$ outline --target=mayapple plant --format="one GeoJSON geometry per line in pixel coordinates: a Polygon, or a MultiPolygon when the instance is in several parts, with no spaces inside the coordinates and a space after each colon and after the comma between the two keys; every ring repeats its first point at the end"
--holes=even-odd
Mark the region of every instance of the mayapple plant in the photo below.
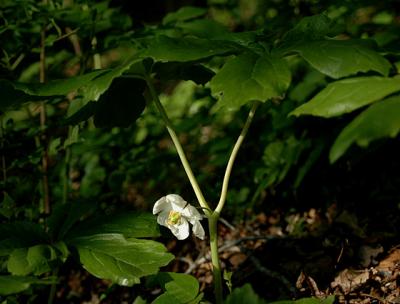
{"type": "MultiPolygon", "coordinates": [[[[214,286],[216,304],[223,304],[223,292],[220,262],[218,252],[218,236],[217,225],[220,215],[225,203],[227,194],[229,181],[234,162],[240,147],[247,133],[259,103],[255,101],[249,113],[241,133],[236,142],[232,150],[226,169],[223,181],[220,199],[215,209],[212,210],[206,200],[193,173],[184,151],[168,117],[166,112],[149,80],[148,85],[156,106],[160,112],[177,151],[185,171],[192,186],[199,203],[200,207],[204,212],[205,216],[208,221],[211,256],[213,270],[214,286]]],[[[159,214],[156,221],[161,225],[166,226],[180,240],[187,238],[189,234],[189,221],[193,226],[193,232],[199,239],[204,239],[204,230],[199,221],[202,217],[195,207],[189,204],[178,195],[174,194],[170,194],[159,199],[155,204],[153,208],[153,214],[159,214]]]]}
{"type": "MultiPolygon", "coordinates": [[[[110,280],[121,285],[130,286],[140,283],[140,278],[154,274],[173,259],[162,244],[148,239],[159,236],[154,216],[158,224],[167,227],[178,240],[185,240],[192,231],[195,236],[210,243],[210,247],[216,304],[224,303],[221,268],[218,252],[218,236],[217,225],[226,202],[230,178],[236,158],[260,104],[272,100],[283,102],[291,81],[291,74],[300,58],[313,69],[328,77],[330,83],[309,101],[293,110],[290,116],[310,115],[327,118],[339,116],[366,107],[355,119],[342,130],[332,147],[329,156],[332,163],[342,156],[353,143],[365,147],[375,139],[396,136],[400,130],[400,96],[400,78],[389,74],[393,70],[391,63],[377,51],[374,41],[363,39],[339,39],[330,19],[323,14],[305,18],[282,36],[261,30],[233,33],[217,22],[204,18],[207,9],[188,7],[166,16],[159,26],[151,26],[132,34],[130,49],[134,55],[119,66],[109,69],[99,69],[66,79],[50,81],[46,83],[23,83],[0,79],[0,111],[32,101],[66,101],[60,97],[74,92],[64,124],[75,125],[64,144],[66,165],[68,165],[73,134],[79,133],[80,123],[91,118],[96,127],[126,127],[132,125],[149,103],[154,104],[168,131],[198,202],[187,203],[179,194],[167,194],[154,203],[152,215],[135,213],[107,219],[102,218],[85,222],[87,208],[77,204],[67,204],[66,199],[58,211],[51,214],[45,231],[38,223],[1,225],[0,234],[0,247],[7,245],[0,253],[6,262],[9,275],[0,277],[0,283],[5,282],[14,289],[1,288],[7,284],[0,284],[0,296],[20,292],[41,281],[28,275],[41,276],[54,270],[52,266],[64,261],[74,251],[85,269],[97,277],[110,280]],[[205,199],[171,121],[159,97],[156,84],[170,80],[190,80],[207,87],[218,101],[218,109],[249,107],[249,113],[229,157],[223,178],[219,200],[214,203],[205,199]],[[201,222],[208,222],[208,239],[201,222]],[[366,71],[370,74],[353,76],[366,71]]],[[[181,279],[176,273],[168,283],[170,287],[181,279]]],[[[49,303],[53,301],[55,293],[55,282],[53,285],[49,303]]],[[[164,303],[162,294],[155,302],[164,303]]],[[[68,198],[68,184],[63,197],[68,198]]],[[[80,14],[80,6],[72,15],[80,14]]],[[[43,54],[47,44],[42,43],[43,54]]],[[[180,301],[191,302],[193,298],[180,301]]]]}

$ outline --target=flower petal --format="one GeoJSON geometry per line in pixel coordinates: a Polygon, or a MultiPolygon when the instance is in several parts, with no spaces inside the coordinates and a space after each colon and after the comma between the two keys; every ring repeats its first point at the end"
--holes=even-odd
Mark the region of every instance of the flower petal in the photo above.
{"type": "Polygon", "coordinates": [[[181,212],[183,207],[184,208],[187,204],[187,202],[180,196],[176,194],[169,194],[166,196],[166,200],[171,204],[171,208],[176,211],[180,211],[181,212]]]}
{"type": "Polygon", "coordinates": [[[153,207],[153,214],[156,214],[163,210],[168,210],[168,211],[172,209],[171,207],[171,203],[169,202],[168,201],[166,197],[165,196],[156,201],[156,202],[153,207]]]}
{"type": "Polygon", "coordinates": [[[196,208],[190,205],[187,206],[187,207],[182,210],[182,215],[188,219],[193,226],[194,224],[194,222],[202,219],[203,218],[196,208]]]}
{"type": "Polygon", "coordinates": [[[164,210],[160,213],[159,214],[157,218],[157,222],[158,224],[169,228],[168,223],[167,225],[167,221],[169,216],[169,212],[168,210],[164,210]]]}
{"type": "Polygon", "coordinates": [[[199,221],[196,221],[193,226],[192,229],[193,232],[195,236],[204,241],[205,233],[204,229],[199,221]]]}
{"type": "Polygon", "coordinates": [[[187,238],[189,235],[189,224],[185,218],[182,218],[181,221],[180,225],[169,226],[170,229],[172,233],[176,236],[178,240],[182,240],[187,238]]]}

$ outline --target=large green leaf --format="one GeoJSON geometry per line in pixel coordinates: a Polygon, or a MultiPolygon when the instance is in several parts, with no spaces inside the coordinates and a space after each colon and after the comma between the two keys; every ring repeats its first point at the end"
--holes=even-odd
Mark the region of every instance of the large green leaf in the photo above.
{"type": "Polygon", "coordinates": [[[346,79],[337,81],[330,84],[313,98],[308,102],[295,109],[291,114],[296,116],[303,115],[311,115],[325,117],[330,117],[337,116],[354,111],[354,110],[379,100],[397,91],[400,91],[400,77],[389,78],[374,76],[369,77],[359,77],[346,79]]]}
{"type": "Polygon", "coordinates": [[[260,56],[251,52],[247,52],[229,60],[211,81],[210,84],[213,95],[218,96],[221,104],[225,106],[236,108],[252,100],[264,101],[276,97],[280,97],[284,94],[290,83],[291,77],[291,73],[285,60],[278,57],[274,57],[267,53],[260,56]]]}
{"type": "Polygon", "coordinates": [[[335,37],[337,27],[335,27],[330,19],[324,15],[317,15],[309,17],[305,17],[291,30],[287,32],[282,41],[275,51],[282,53],[298,52],[308,63],[321,72],[333,78],[339,78],[355,74],[361,72],[375,71],[387,77],[391,64],[375,50],[377,44],[372,40],[367,40],[355,39],[347,40],[329,39],[327,36],[332,33],[335,37]]]}
{"type": "Polygon", "coordinates": [[[97,70],[83,75],[62,79],[53,80],[46,83],[16,83],[14,84],[16,88],[28,94],[36,96],[48,97],[50,96],[65,95],[82,87],[91,83],[95,79],[109,73],[109,70],[97,70]]]}
{"type": "Polygon", "coordinates": [[[361,72],[375,71],[387,77],[391,65],[384,57],[369,47],[369,44],[361,40],[321,40],[319,41],[311,41],[298,45],[292,49],[297,52],[309,63],[315,68],[321,72],[335,79],[355,74],[361,72]]]}
{"type": "Polygon", "coordinates": [[[33,277],[18,276],[6,275],[1,275],[0,278],[0,295],[5,296],[21,292],[29,288],[31,284],[52,284],[54,280],[41,280],[37,278],[33,277]]]}
{"type": "Polygon", "coordinates": [[[237,52],[239,49],[238,45],[232,42],[226,41],[211,40],[207,39],[191,37],[176,38],[172,38],[165,36],[158,36],[152,39],[147,48],[141,55],[149,57],[159,61],[178,61],[176,62],[194,61],[203,59],[218,55],[225,55],[231,53],[237,52]]]}
{"type": "Polygon", "coordinates": [[[380,138],[389,137],[395,138],[400,131],[400,96],[395,96],[372,105],[355,118],[352,122],[345,127],[339,135],[332,147],[329,156],[331,163],[335,162],[337,159],[341,157],[350,146],[355,143],[359,146],[364,147],[368,146],[370,142],[380,138]]]}
{"type": "Polygon", "coordinates": [[[75,227],[65,236],[69,239],[77,237],[93,235],[94,234],[121,234],[128,238],[156,237],[160,235],[159,232],[158,225],[154,216],[150,213],[134,212],[124,212],[122,213],[114,214],[110,216],[101,216],[89,219],[84,221],[75,227]]]}
{"type": "Polygon", "coordinates": [[[95,276],[104,279],[108,279],[120,285],[127,286],[131,286],[140,282],[140,277],[156,273],[160,267],[167,265],[173,258],[173,254],[167,253],[164,246],[160,243],[150,240],[126,239],[120,234],[99,234],[86,237],[76,238],[70,242],[77,248],[82,266],[95,276]]]}
{"type": "Polygon", "coordinates": [[[157,279],[160,284],[165,292],[151,303],[156,304],[169,304],[167,303],[180,304],[188,303],[195,304],[199,302],[203,296],[199,296],[199,284],[196,278],[192,276],[187,274],[175,273],[160,273],[157,275],[157,279]]]}
{"type": "Polygon", "coordinates": [[[227,304],[240,304],[244,303],[251,304],[262,304],[267,303],[257,295],[252,288],[250,284],[245,284],[245,285],[239,288],[235,288],[231,294],[229,295],[224,303],[227,304]]]}
{"type": "Polygon", "coordinates": [[[80,107],[84,106],[88,102],[92,100],[97,100],[102,93],[108,89],[114,78],[118,77],[133,66],[141,63],[143,59],[134,57],[133,59],[129,59],[123,64],[113,69],[103,70],[98,70],[82,75],[68,78],[49,81],[48,83],[14,83],[4,80],[0,80],[0,91],[1,95],[0,104],[0,109],[3,109],[12,105],[18,105],[24,102],[38,100],[44,97],[63,96],[74,91],[79,91],[83,98],[80,107]]]}

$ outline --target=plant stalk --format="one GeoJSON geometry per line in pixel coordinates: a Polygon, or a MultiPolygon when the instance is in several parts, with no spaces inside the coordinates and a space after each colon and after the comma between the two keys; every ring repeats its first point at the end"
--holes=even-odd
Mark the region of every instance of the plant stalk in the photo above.
{"type": "Polygon", "coordinates": [[[225,173],[219,202],[215,210],[219,215],[225,203],[228,189],[229,181],[232,169],[237,155],[241,145],[243,142],[246,135],[247,134],[252,121],[256,110],[259,104],[259,101],[255,101],[252,106],[242,130],[234,146],[229,159],[228,162],[225,173]]]}
{"type": "Polygon", "coordinates": [[[206,201],[197,181],[193,173],[184,151],[177,135],[173,128],[172,124],[163,106],[160,101],[157,93],[152,83],[151,79],[147,76],[146,80],[154,103],[160,113],[176,149],[179,156],[182,164],[192,186],[195,193],[197,199],[202,208],[204,208],[204,212],[208,218],[211,214],[211,209],[206,201]]]}
{"type": "Polygon", "coordinates": [[[223,302],[222,280],[222,276],[220,263],[218,251],[218,240],[217,225],[219,217],[219,212],[214,211],[212,215],[208,217],[209,232],[210,238],[210,246],[211,254],[212,268],[214,283],[214,289],[216,304],[222,304],[223,302]]]}
{"type": "MultiPolygon", "coordinates": [[[[42,177],[43,199],[43,208],[45,214],[50,214],[50,195],[48,175],[49,158],[47,141],[46,130],[46,119],[47,119],[45,103],[46,102],[42,101],[39,108],[40,123],[41,133],[40,139],[43,146],[42,165],[42,177]]],[[[46,51],[45,47],[46,31],[46,27],[44,24],[41,31],[40,48],[39,75],[39,79],[40,83],[44,83],[46,80],[46,51]]],[[[43,4],[47,4],[47,0],[43,0],[43,4]]]]}

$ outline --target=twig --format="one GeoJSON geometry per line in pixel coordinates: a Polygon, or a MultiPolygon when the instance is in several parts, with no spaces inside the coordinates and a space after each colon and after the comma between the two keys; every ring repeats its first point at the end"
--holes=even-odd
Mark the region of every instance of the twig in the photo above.
{"type": "Polygon", "coordinates": [[[227,227],[231,230],[234,231],[238,230],[237,229],[225,219],[220,217],[219,216],[219,221],[221,222],[227,227]]]}
{"type": "Polygon", "coordinates": [[[368,297],[379,301],[383,303],[394,303],[396,302],[386,300],[379,297],[364,293],[360,293],[360,296],[368,297]]]}
{"type": "MultiPolygon", "coordinates": [[[[50,196],[48,176],[49,157],[48,150],[46,131],[46,112],[45,103],[43,100],[40,104],[40,116],[41,138],[42,144],[44,149],[42,157],[42,180],[43,188],[44,210],[44,214],[50,214],[50,196]]],[[[40,52],[39,73],[40,83],[44,83],[46,79],[46,62],[45,43],[46,35],[45,26],[43,26],[41,33],[40,52]]],[[[46,1],[43,2],[46,3],[46,1]]]]}

